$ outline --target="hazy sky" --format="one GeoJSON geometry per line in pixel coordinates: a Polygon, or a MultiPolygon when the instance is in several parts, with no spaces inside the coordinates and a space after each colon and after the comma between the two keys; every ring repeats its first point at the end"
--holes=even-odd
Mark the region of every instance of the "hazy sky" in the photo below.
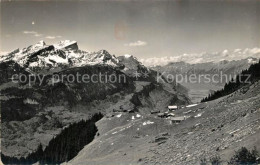
{"type": "Polygon", "coordinates": [[[44,40],[48,44],[56,43],[60,40],[68,39],[77,41],[80,49],[92,51],[97,51],[104,48],[114,55],[131,54],[139,58],[144,58],[166,56],[173,56],[185,53],[194,53],[220,51],[226,49],[247,48],[260,47],[260,1],[205,1],[191,1],[187,0],[169,1],[151,1],[145,0],[140,2],[126,1],[103,2],[69,1],[47,1],[21,2],[7,1],[1,2],[1,51],[10,51],[17,48],[22,48],[35,43],[40,40],[44,40]]]}

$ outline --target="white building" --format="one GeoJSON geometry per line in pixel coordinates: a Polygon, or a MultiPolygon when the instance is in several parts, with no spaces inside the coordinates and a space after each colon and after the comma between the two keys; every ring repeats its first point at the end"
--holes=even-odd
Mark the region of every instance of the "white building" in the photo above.
{"type": "Polygon", "coordinates": [[[197,106],[199,104],[191,104],[186,106],[187,108],[197,106]]]}
{"type": "Polygon", "coordinates": [[[184,116],[180,116],[176,117],[170,117],[170,119],[172,122],[173,123],[180,123],[180,122],[185,120],[187,118],[184,116]]]}
{"type": "Polygon", "coordinates": [[[174,111],[177,110],[178,106],[177,108],[177,105],[171,105],[173,106],[168,106],[168,110],[170,111],[174,111]]]}

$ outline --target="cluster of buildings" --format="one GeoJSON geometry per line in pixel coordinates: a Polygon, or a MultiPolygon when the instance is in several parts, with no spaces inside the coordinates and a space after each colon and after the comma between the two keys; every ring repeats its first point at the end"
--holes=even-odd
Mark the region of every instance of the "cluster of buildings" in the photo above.
{"type": "Polygon", "coordinates": [[[169,119],[172,123],[180,123],[180,122],[185,120],[186,118],[186,116],[176,116],[173,112],[179,109],[186,107],[192,107],[198,105],[196,104],[190,104],[192,105],[182,106],[172,105],[168,106],[168,111],[164,112],[160,112],[159,110],[155,111],[151,111],[151,114],[157,114],[158,117],[165,118],[169,119]]]}

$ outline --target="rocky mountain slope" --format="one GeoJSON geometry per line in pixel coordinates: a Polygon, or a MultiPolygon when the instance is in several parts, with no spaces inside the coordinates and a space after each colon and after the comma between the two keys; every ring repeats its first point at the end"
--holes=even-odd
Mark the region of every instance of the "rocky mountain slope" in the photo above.
{"type": "Polygon", "coordinates": [[[19,157],[24,156],[36,150],[39,144],[42,144],[45,148],[51,139],[60,133],[62,129],[66,127],[70,124],[84,119],[88,119],[90,115],[99,112],[109,116],[116,112],[129,112],[149,113],[155,110],[166,111],[169,104],[187,104],[190,102],[188,97],[183,93],[184,89],[182,86],[171,83],[156,83],[155,72],[145,67],[133,57],[117,57],[104,50],[96,52],[88,52],[80,50],[75,41],[62,41],[53,45],[48,45],[41,40],[39,43],[22,49],[18,49],[10,53],[0,57],[1,79],[0,87],[1,91],[2,143],[1,152],[7,156],[19,157]],[[77,74],[83,75],[87,75],[94,78],[87,82],[79,81],[70,81],[71,75],[76,78],[77,74]],[[26,77],[35,76],[33,81],[26,80],[17,82],[18,77],[16,77],[14,82],[12,76],[15,74],[22,74],[26,77]],[[117,80],[122,79],[121,81],[103,81],[110,76],[117,80]],[[137,75],[130,72],[141,72],[137,75]],[[54,79],[58,76],[58,78],[64,76],[63,79],[54,79]],[[99,77],[100,74],[104,76],[99,77]]]}
{"type": "Polygon", "coordinates": [[[255,145],[258,151],[260,150],[259,146],[260,124],[260,82],[258,81],[243,88],[225,97],[209,102],[183,108],[174,112],[176,116],[185,116],[186,120],[174,124],[170,119],[157,117],[156,115],[147,115],[147,113],[136,113],[132,114],[124,113],[115,113],[114,117],[110,117],[104,118],[97,123],[100,136],[96,136],[95,140],[88,145],[73,159],[69,162],[63,164],[74,165],[89,164],[93,165],[98,164],[145,164],[174,164],[178,165],[188,164],[192,165],[196,164],[200,164],[201,159],[205,159],[210,165],[210,158],[218,156],[221,158],[221,163],[226,164],[230,159],[234,152],[243,146],[252,149],[255,145]]]}

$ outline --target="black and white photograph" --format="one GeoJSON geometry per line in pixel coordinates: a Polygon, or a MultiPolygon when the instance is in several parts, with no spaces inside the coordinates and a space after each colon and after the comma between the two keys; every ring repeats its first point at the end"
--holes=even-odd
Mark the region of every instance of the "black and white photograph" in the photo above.
{"type": "Polygon", "coordinates": [[[260,0],[0,0],[0,131],[0,152],[1,156],[0,165],[260,165],[260,0]]]}

